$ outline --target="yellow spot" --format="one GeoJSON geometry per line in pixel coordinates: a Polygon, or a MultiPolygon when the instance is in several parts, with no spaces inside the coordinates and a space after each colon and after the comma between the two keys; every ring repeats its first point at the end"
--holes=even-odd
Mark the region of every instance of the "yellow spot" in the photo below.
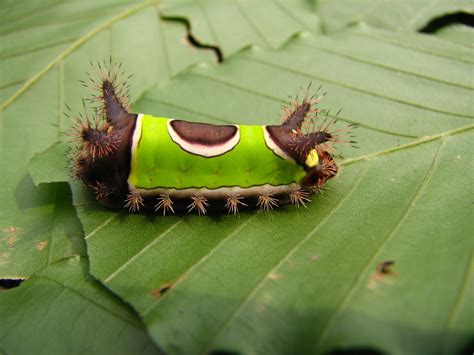
{"type": "Polygon", "coordinates": [[[308,154],[305,163],[308,167],[312,168],[318,165],[319,161],[318,153],[317,153],[316,149],[312,149],[308,154]]]}

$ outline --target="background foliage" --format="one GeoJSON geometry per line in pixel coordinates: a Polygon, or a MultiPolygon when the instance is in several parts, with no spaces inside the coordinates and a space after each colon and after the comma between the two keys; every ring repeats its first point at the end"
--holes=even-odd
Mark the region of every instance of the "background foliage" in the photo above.
{"type": "Polygon", "coordinates": [[[313,1],[132,1],[70,2],[52,1],[3,1],[0,22],[0,130],[1,134],[0,279],[29,279],[15,289],[0,292],[0,352],[20,354],[39,349],[45,353],[142,353],[146,352],[189,353],[220,351],[248,353],[318,353],[346,349],[362,349],[395,353],[460,353],[473,346],[474,274],[472,205],[473,187],[473,29],[462,25],[450,25],[430,35],[417,33],[434,19],[453,12],[473,13],[472,1],[449,1],[313,1]],[[343,108],[340,121],[360,125],[356,132],[359,149],[341,146],[338,152],[343,171],[324,196],[317,196],[305,210],[288,207],[269,213],[249,210],[236,218],[228,215],[171,217],[132,215],[104,210],[81,187],[69,181],[61,135],[71,123],[64,117],[66,102],[73,112],[80,112],[81,98],[91,94],[77,83],[90,68],[89,62],[111,57],[122,62],[126,71],[135,74],[130,80],[133,110],[206,122],[277,123],[282,99],[310,83],[328,92],[321,105],[334,111],[343,108]],[[376,272],[383,261],[394,261],[391,274],[376,272]]]}

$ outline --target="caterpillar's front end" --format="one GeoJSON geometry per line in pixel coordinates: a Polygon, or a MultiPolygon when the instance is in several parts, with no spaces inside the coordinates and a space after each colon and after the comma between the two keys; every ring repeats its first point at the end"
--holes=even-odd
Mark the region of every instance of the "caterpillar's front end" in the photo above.
{"type": "Polygon", "coordinates": [[[97,200],[109,208],[125,208],[133,212],[141,210],[153,210],[164,214],[185,211],[204,214],[209,210],[224,210],[236,214],[241,208],[254,207],[268,210],[283,204],[305,205],[309,200],[311,194],[320,191],[329,179],[337,175],[338,167],[331,153],[332,142],[340,141],[338,133],[329,131],[335,121],[326,116],[318,128],[313,128],[320,110],[315,107],[321,97],[305,97],[299,101],[293,99],[285,110],[284,122],[280,125],[263,126],[225,125],[213,125],[130,113],[125,93],[125,85],[117,83],[114,71],[108,70],[96,84],[100,94],[94,98],[102,104],[99,118],[78,120],[72,134],[77,145],[72,150],[73,174],[95,193],[97,200]]]}

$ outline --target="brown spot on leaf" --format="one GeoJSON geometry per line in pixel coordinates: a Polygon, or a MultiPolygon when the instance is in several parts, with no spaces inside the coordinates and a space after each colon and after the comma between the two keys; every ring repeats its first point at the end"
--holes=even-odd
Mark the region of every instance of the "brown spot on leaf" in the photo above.
{"type": "Polygon", "coordinates": [[[13,227],[14,226],[10,226],[2,229],[2,234],[6,236],[2,237],[4,238],[0,238],[0,242],[4,242],[10,247],[12,247],[15,243],[17,239],[18,235],[19,228],[13,227]]]}
{"type": "Polygon", "coordinates": [[[172,287],[172,284],[168,282],[163,284],[158,288],[154,289],[151,291],[151,295],[155,298],[158,299],[167,291],[172,287]]]}
{"type": "Polygon", "coordinates": [[[395,261],[391,260],[386,260],[377,264],[375,272],[372,273],[369,279],[368,286],[366,286],[370,289],[373,289],[377,287],[381,282],[386,281],[386,276],[392,275],[391,276],[397,275],[397,273],[396,272],[392,270],[392,268],[395,263],[395,261]]]}
{"type": "Polygon", "coordinates": [[[36,248],[40,251],[43,251],[47,245],[47,241],[41,241],[36,244],[36,248]]]}
{"type": "Polygon", "coordinates": [[[376,274],[383,278],[383,276],[388,275],[392,275],[396,274],[391,268],[395,263],[395,261],[389,260],[381,262],[377,265],[376,271],[376,274]]]}
{"type": "Polygon", "coordinates": [[[6,227],[2,229],[3,232],[7,234],[12,234],[17,232],[18,230],[18,228],[11,226],[7,227],[6,227]]]}
{"type": "Polygon", "coordinates": [[[318,261],[320,260],[320,256],[318,255],[315,255],[311,256],[310,260],[313,261],[318,261]]]}

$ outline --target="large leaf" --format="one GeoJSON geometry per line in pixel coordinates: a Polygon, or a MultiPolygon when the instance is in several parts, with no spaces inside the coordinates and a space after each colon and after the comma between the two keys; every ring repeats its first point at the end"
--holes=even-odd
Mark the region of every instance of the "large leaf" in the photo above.
{"type": "MultiPolygon", "coordinates": [[[[155,0],[137,1],[106,0],[97,3],[91,2],[41,1],[37,0],[26,3],[13,2],[2,4],[2,18],[0,22],[0,110],[1,130],[0,155],[1,163],[0,192],[2,196],[0,223],[1,238],[11,238],[11,231],[15,231],[16,245],[14,254],[6,243],[0,243],[0,253],[3,257],[0,266],[0,277],[26,277],[45,263],[33,246],[50,239],[57,208],[54,201],[68,198],[66,193],[55,186],[35,188],[26,173],[27,162],[36,153],[42,151],[58,140],[70,123],[64,119],[65,103],[71,106],[73,112],[80,112],[81,98],[89,94],[78,85],[78,80],[84,79],[86,71],[90,71],[89,61],[102,60],[111,56],[115,61],[123,62],[125,71],[136,74],[130,79],[132,101],[146,89],[173,76],[190,65],[201,61],[214,62],[218,59],[212,51],[198,50],[186,41],[186,25],[175,21],[162,21],[158,4],[168,12],[180,9],[197,18],[194,5],[181,3],[162,4],[155,0]]],[[[295,0],[290,6],[275,1],[271,8],[271,21],[263,22],[256,20],[265,9],[259,1],[212,6],[212,12],[208,13],[209,27],[219,23],[219,32],[228,27],[229,31],[222,37],[224,54],[238,50],[258,39],[257,43],[277,46],[303,28],[317,29],[317,17],[308,12],[304,0],[295,0]],[[240,9],[240,18],[229,10],[229,6],[240,9]],[[304,26],[299,20],[303,15],[306,20],[304,26]]],[[[52,243],[44,249],[51,255],[56,254],[59,258],[70,255],[48,250],[52,243]]],[[[202,25],[197,25],[194,37],[200,39],[202,25]]],[[[199,13],[204,15],[207,5],[203,4],[199,13]]]]}
{"type": "MultiPolygon", "coordinates": [[[[133,2],[116,0],[99,2],[34,0],[27,2],[2,2],[0,25],[0,155],[1,162],[0,193],[2,197],[0,207],[0,278],[22,278],[30,276],[37,270],[62,258],[77,254],[84,254],[84,239],[75,212],[71,209],[70,193],[65,184],[41,185],[35,187],[26,172],[26,165],[32,155],[43,150],[59,139],[69,123],[64,117],[64,107],[67,102],[75,113],[80,109],[80,98],[87,94],[78,82],[90,68],[87,62],[99,60],[112,56],[114,60],[123,62],[125,71],[136,74],[130,81],[133,101],[147,88],[174,75],[193,63],[201,61],[216,62],[213,52],[197,50],[186,41],[186,26],[178,22],[161,20],[156,1],[133,2]]],[[[25,331],[25,323],[34,324],[37,314],[31,313],[23,318],[8,316],[9,325],[3,350],[18,352],[30,352],[44,340],[61,344],[63,339],[53,337],[61,330],[54,327],[57,321],[68,331],[74,326],[75,313],[52,314],[45,320],[52,325],[43,328],[44,332],[29,343],[15,343],[25,331]]],[[[34,287],[26,286],[29,293],[52,294],[51,298],[35,297],[36,310],[42,311],[48,307],[54,308],[55,283],[42,283],[34,287]]],[[[45,170],[44,161],[38,160],[44,172],[37,182],[65,181],[65,176],[54,175],[64,168],[64,157],[60,155],[49,166],[53,170],[45,170]]],[[[105,343],[90,346],[99,353],[120,352],[120,346],[126,342],[118,342],[118,348],[108,348],[106,342],[115,335],[116,323],[112,332],[96,341],[105,343]]],[[[83,344],[69,344],[74,352],[89,346],[94,339],[86,339],[91,333],[80,328],[83,344]]],[[[14,296],[4,297],[6,307],[13,311],[27,303],[15,302],[16,295],[23,295],[22,291],[15,291],[14,296]]],[[[55,347],[55,343],[40,346],[47,352],[70,352],[55,347]]],[[[141,352],[126,343],[123,352],[141,352]]],[[[97,289],[96,298],[108,297],[103,289],[97,289]]],[[[122,327],[126,333],[134,336],[135,331],[122,327]]],[[[76,281],[76,276],[66,273],[65,277],[76,281]]],[[[92,324],[102,318],[89,316],[92,324]]],[[[61,306],[74,301],[74,297],[69,297],[61,306]]],[[[250,43],[244,37],[240,48],[250,43]]],[[[293,32],[286,32],[287,37],[301,27],[294,26],[293,32]]],[[[6,325],[2,314],[2,325],[6,325]]]]}
{"type": "Polygon", "coordinates": [[[79,111],[82,97],[89,93],[77,83],[90,69],[89,60],[102,60],[111,56],[117,61],[123,61],[125,70],[136,74],[131,80],[133,100],[147,88],[173,75],[192,63],[204,60],[215,60],[214,54],[197,50],[182,40],[186,33],[185,25],[175,23],[165,23],[160,19],[155,1],[136,2],[106,1],[97,2],[30,1],[2,3],[2,19],[0,23],[0,130],[1,134],[0,149],[0,193],[2,197],[0,209],[0,277],[26,277],[49,262],[70,255],[76,243],[64,233],[56,233],[58,221],[64,218],[75,219],[74,211],[66,206],[69,200],[69,191],[62,185],[56,185],[35,187],[26,173],[27,162],[34,154],[43,150],[59,139],[70,123],[64,117],[65,103],[69,104],[74,112],[79,111]]]}
{"type": "Polygon", "coordinates": [[[382,28],[399,31],[415,31],[420,29],[427,25],[433,18],[447,14],[459,12],[474,13],[474,4],[469,0],[442,0],[438,1],[428,0],[419,0],[415,1],[405,0],[378,1],[364,0],[346,0],[342,7],[340,2],[335,0],[314,0],[316,11],[321,17],[323,30],[328,32],[335,31],[359,22],[364,22],[372,26],[382,28]]]}
{"type": "Polygon", "coordinates": [[[360,149],[342,147],[344,171],[339,179],[331,181],[329,193],[316,198],[306,209],[286,208],[271,213],[245,212],[239,218],[223,215],[214,216],[156,217],[106,211],[78,186],[74,187],[74,202],[85,230],[92,273],[111,289],[136,308],[142,316],[156,342],[170,353],[204,352],[214,350],[266,353],[318,352],[354,346],[369,347],[393,353],[452,353],[463,349],[474,330],[469,320],[474,317],[474,310],[469,300],[474,280],[472,256],[472,184],[468,183],[474,172],[472,150],[474,108],[470,102],[472,95],[472,49],[419,35],[394,35],[362,27],[332,36],[299,36],[278,51],[265,51],[251,48],[234,56],[218,67],[200,65],[171,81],[147,92],[135,106],[139,111],[212,122],[267,123],[275,122],[281,97],[311,80],[328,92],[323,107],[342,108],[341,121],[360,123],[357,133],[360,149]],[[385,261],[395,261],[392,272],[383,266],[385,261]]]}
{"type": "Polygon", "coordinates": [[[88,275],[85,261],[78,258],[70,258],[51,265],[39,271],[17,288],[7,291],[0,292],[0,312],[1,316],[0,337],[0,353],[5,354],[150,354],[157,354],[158,350],[148,336],[138,317],[115,296],[88,275]]]}

